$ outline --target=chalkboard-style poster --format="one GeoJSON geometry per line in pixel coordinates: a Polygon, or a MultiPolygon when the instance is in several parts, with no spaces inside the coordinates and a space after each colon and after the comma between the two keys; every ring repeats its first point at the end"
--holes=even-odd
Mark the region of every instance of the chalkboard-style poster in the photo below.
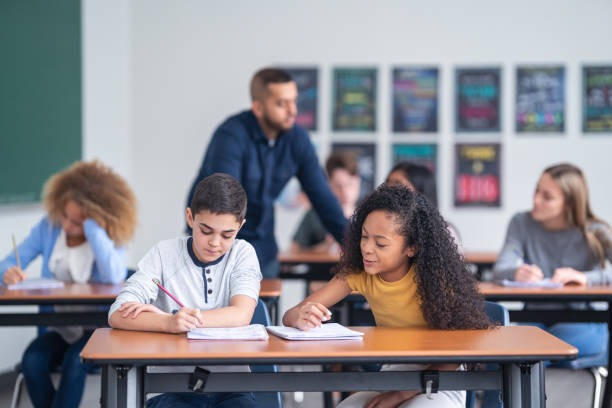
{"type": "Polygon", "coordinates": [[[311,131],[316,131],[317,127],[318,86],[318,68],[282,68],[289,73],[297,84],[298,92],[298,99],[297,103],[298,113],[296,119],[297,124],[311,131]]]}
{"type": "Polygon", "coordinates": [[[612,132],[612,66],[587,66],[583,68],[583,132],[612,132]]]}
{"type": "Polygon", "coordinates": [[[406,161],[423,165],[427,167],[435,174],[437,166],[437,144],[394,144],[392,148],[392,167],[399,162],[406,161]]]}
{"type": "Polygon", "coordinates": [[[437,132],[438,128],[438,68],[394,68],[392,75],[392,91],[393,125],[393,132],[437,132]]]}
{"type": "Polygon", "coordinates": [[[499,207],[501,202],[500,163],[500,144],[457,144],[456,149],[454,191],[454,203],[456,207],[476,206],[499,207]]]}
{"type": "Polygon", "coordinates": [[[501,81],[499,68],[468,68],[468,69],[456,69],[456,130],[459,132],[488,132],[500,130],[500,103],[501,81]]]}
{"type": "Polygon", "coordinates": [[[551,66],[549,67],[518,67],[516,74],[516,132],[563,132],[565,123],[565,69],[561,66],[551,66]]]}
{"type": "Polygon", "coordinates": [[[357,156],[359,172],[361,179],[361,189],[360,196],[362,197],[374,190],[375,184],[376,154],[375,145],[371,143],[332,143],[332,151],[335,152],[345,150],[351,151],[357,156]]]}
{"type": "Polygon", "coordinates": [[[333,74],[333,124],[332,129],[335,131],[376,131],[376,103],[377,81],[377,70],[374,68],[367,68],[361,69],[353,68],[349,69],[335,68],[333,74]]]}

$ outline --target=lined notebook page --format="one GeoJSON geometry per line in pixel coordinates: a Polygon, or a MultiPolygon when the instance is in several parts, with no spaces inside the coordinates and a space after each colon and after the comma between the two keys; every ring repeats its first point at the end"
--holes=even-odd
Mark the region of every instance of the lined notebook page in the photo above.
{"type": "Polygon", "coordinates": [[[337,323],[328,323],[320,325],[321,327],[311,329],[307,331],[303,331],[292,327],[280,326],[268,326],[267,330],[273,334],[289,340],[334,340],[345,339],[349,340],[353,339],[357,339],[361,340],[363,337],[363,333],[358,331],[351,330],[337,323]]]}
{"type": "Polygon", "coordinates": [[[64,286],[64,282],[60,280],[45,278],[33,278],[31,279],[27,279],[23,281],[13,284],[7,285],[7,289],[11,290],[15,290],[19,289],[24,290],[38,289],[42,289],[59,288],[64,286]]]}
{"type": "Polygon", "coordinates": [[[187,334],[187,339],[198,340],[204,340],[208,339],[217,340],[266,340],[268,335],[264,326],[260,324],[251,324],[253,325],[225,328],[197,328],[190,330],[187,334]]]}

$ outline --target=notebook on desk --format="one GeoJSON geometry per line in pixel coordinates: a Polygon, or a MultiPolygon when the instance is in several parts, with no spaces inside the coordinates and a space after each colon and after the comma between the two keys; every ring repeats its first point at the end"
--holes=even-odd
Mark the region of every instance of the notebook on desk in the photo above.
{"type": "Polygon", "coordinates": [[[268,335],[264,326],[260,324],[252,324],[247,326],[220,328],[197,328],[190,330],[187,334],[187,338],[191,340],[266,340],[268,335]]]}
{"type": "Polygon", "coordinates": [[[351,330],[337,323],[326,323],[319,327],[304,331],[292,327],[280,326],[268,326],[267,330],[273,334],[282,338],[290,340],[362,340],[364,333],[357,331],[351,330]]]}
{"type": "Polygon", "coordinates": [[[64,287],[64,282],[60,280],[53,279],[47,278],[32,278],[30,279],[26,279],[20,282],[13,284],[7,285],[7,289],[12,290],[23,290],[44,289],[59,288],[64,287]]]}
{"type": "Polygon", "coordinates": [[[497,282],[499,284],[506,287],[523,288],[559,288],[563,287],[563,283],[556,283],[551,281],[551,280],[547,278],[542,280],[534,282],[521,282],[510,280],[505,279],[497,282]]]}

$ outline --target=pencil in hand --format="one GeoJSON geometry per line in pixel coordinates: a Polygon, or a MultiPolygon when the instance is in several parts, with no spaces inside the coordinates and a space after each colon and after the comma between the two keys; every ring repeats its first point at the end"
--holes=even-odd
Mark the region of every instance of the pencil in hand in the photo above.
{"type": "Polygon", "coordinates": [[[12,236],[12,240],[15,254],[17,266],[21,271],[21,267],[20,260],[18,253],[18,250],[14,234],[12,236]]]}

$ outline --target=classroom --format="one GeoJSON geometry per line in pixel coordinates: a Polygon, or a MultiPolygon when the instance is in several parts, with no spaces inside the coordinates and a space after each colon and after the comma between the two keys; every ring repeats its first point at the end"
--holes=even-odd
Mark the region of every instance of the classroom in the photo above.
{"type": "MultiPolygon", "coordinates": [[[[0,80],[7,91],[0,94],[0,260],[13,251],[11,235],[21,242],[44,214],[39,195],[44,180],[76,161],[99,159],[127,181],[136,196],[138,221],[134,236],[126,246],[127,267],[133,269],[155,243],[185,234],[185,202],[215,129],[229,116],[250,107],[249,84],[256,70],[270,66],[314,71],[315,105],[308,119],[310,137],[321,167],[335,147],[355,146],[367,155],[368,174],[361,189],[381,185],[404,148],[425,145],[435,168],[439,213],[457,229],[464,252],[499,253],[513,214],[531,209],[535,187],[545,167],[567,161],[581,168],[588,181],[591,207],[598,218],[611,224],[612,124],[602,131],[584,130],[584,67],[608,67],[608,77],[612,76],[612,24],[612,3],[608,0],[577,1],[517,0],[511,2],[431,0],[384,0],[376,3],[357,0],[283,2],[279,0],[223,2],[180,0],[172,2],[157,0],[55,0],[4,0],[0,6],[0,50],[4,60],[31,66],[0,63],[0,80]],[[517,107],[519,77],[533,68],[546,68],[560,79],[562,124],[554,130],[520,129],[517,107]],[[435,70],[435,127],[410,131],[394,126],[395,92],[402,89],[397,77],[402,69],[435,70]],[[459,116],[458,80],[461,74],[482,69],[495,75],[496,124],[484,128],[462,128],[459,116]],[[460,202],[457,184],[459,147],[481,146],[467,154],[461,168],[466,174],[474,171],[474,163],[492,156],[498,190],[493,201],[460,202]],[[350,71],[371,76],[369,122],[355,122],[351,128],[338,121],[338,78],[345,74],[345,87],[350,87],[350,71]],[[17,187],[31,184],[37,196],[27,195],[17,187]]],[[[593,378],[583,370],[554,369],[545,384],[549,407],[592,407],[593,378]]],[[[28,344],[37,336],[36,326],[0,327],[0,405],[10,404],[16,374],[14,370],[28,344]]],[[[289,202],[300,188],[295,177],[274,207],[275,218],[274,235],[280,251],[287,251],[307,207],[289,202]]],[[[301,280],[284,280],[278,307],[280,316],[304,297],[305,285],[301,280]]],[[[323,407],[321,393],[307,392],[304,400],[287,391],[283,395],[284,407],[323,407]]],[[[36,312],[35,306],[10,306],[1,313],[36,312]]],[[[41,259],[35,260],[25,271],[32,276],[40,275],[41,259]]],[[[88,384],[84,401],[97,402],[96,387],[88,384]]],[[[20,407],[31,406],[23,389],[20,407]]],[[[466,81],[465,97],[474,97],[473,90],[466,81]]]]}

